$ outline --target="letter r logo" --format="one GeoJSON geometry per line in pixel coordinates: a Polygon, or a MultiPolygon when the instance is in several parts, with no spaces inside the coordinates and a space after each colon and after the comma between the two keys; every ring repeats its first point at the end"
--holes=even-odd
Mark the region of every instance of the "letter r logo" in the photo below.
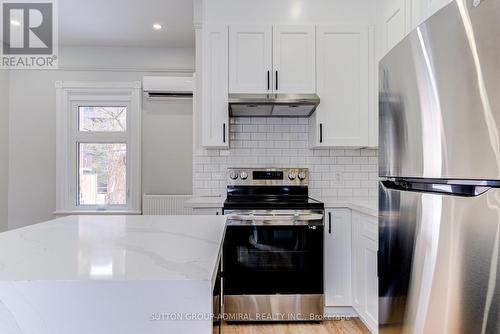
{"type": "Polygon", "coordinates": [[[3,53],[13,55],[41,55],[53,53],[53,3],[34,3],[12,2],[4,2],[2,10],[3,38],[4,44],[3,53]]]}

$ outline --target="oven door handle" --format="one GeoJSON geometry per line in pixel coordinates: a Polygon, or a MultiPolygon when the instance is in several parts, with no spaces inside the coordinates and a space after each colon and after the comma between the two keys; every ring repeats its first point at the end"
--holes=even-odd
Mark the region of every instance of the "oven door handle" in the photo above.
{"type": "Polygon", "coordinates": [[[320,214],[296,215],[244,215],[234,214],[236,215],[228,214],[228,220],[245,220],[258,221],[262,220],[267,221],[277,221],[275,220],[284,221],[307,221],[322,220],[324,215],[320,214]]]}
{"type": "Polygon", "coordinates": [[[246,220],[236,220],[228,219],[227,226],[324,226],[324,220],[311,220],[307,221],[301,220],[246,220]]]}

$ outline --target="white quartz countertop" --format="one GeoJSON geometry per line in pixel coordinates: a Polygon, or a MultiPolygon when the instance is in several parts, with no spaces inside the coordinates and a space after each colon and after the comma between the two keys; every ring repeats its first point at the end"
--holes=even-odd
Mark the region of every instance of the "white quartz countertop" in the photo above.
{"type": "Polygon", "coordinates": [[[371,216],[378,217],[378,208],[376,203],[364,202],[347,201],[343,201],[338,199],[331,199],[325,198],[323,200],[325,204],[325,208],[329,209],[336,208],[348,208],[362,213],[371,216]]]}
{"type": "Polygon", "coordinates": [[[221,216],[70,216],[19,229],[0,233],[0,281],[31,281],[42,280],[77,281],[102,280],[106,281],[149,280],[159,281],[170,280],[197,280],[208,281],[213,280],[225,231],[225,217],[221,216]]]}
{"type": "MultiPolygon", "coordinates": [[[[317,198],[325,203],[325,208],[348,208],[371,216],[378,217],[378,208],[376,203],[370,202],[363,202],[355,201],[343,200],[336,198],[317,198]]],[[[216,197],[194,197],[186,202],[186,206],[194,208],[219,208],[223,207],[223,204],[226,198],[216,197]]]]}
{"type": "Polygon", "coordinates": [[[185,206],[187,207],[194,208],[222,208],[224,204],[225,198],[224,198],[220,196],[215,196],[213,197],[193,197],[185,202],[185,206]]]}

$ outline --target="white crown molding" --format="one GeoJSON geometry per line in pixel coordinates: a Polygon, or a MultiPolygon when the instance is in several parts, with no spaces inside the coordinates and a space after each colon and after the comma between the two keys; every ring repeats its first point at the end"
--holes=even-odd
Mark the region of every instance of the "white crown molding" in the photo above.
{"type": "Polygon", "coordinates": [[[111,67],[89,66],[62,66],[52,69],[30,69],[30,71],[85,71],[90,72],[94,71],[98,72],[102,71],[103,72],[146,72],[167,73],[190,74],[195,73],[195,68],[193,67],[174,68],[152,67],[111,67]]]}
{"type": "Polygon", "coordinates": [[[141,89],[142,85],[141,81],[107,82],[82,81],[81,81],[55,81],[55,88],[76,89],[88,89],[86,88],[95,89],[141,89]]]}
{"type": "Polygon", "coordinates": [[[204,0],[194,0],[193,6],[194,8],[194,16],[193,23],[194,29],[200,29],[202,28],[205,14],[204,11],[205,11],[205,7],[204,0]]]}

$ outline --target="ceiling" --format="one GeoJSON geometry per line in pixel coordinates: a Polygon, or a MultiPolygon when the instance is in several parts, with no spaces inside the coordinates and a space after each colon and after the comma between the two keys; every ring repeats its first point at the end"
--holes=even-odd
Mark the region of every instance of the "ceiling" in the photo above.
{"type": "Polygon", "coordinates": [[[134,47],[187,47],[194,48],[193,7],[193,0],[65,0],[58,1],[59,33],[60,45],[67,46],[104,46],[121,47],[125,46],[134,47]],[[156,32],[152,27],[154,23],[160,23],[164,28],[156,32]]]}

